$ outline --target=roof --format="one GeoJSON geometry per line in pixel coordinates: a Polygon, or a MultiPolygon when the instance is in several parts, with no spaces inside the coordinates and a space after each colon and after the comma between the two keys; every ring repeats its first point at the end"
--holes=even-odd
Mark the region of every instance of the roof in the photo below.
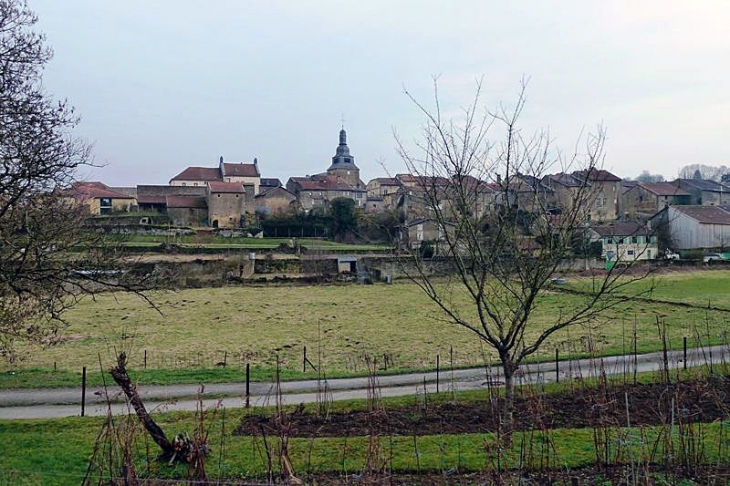
{"type": "Polygon", "coordinates": [[[206,198],[198,196],[166,196],[166,204],[168,208],[193,208],[206,209],[207,205],[206,198]]]}
{"type": "Polygon", "coordinates": [[[371,182],[375,181],[381,185],[391,185],[398,186],[400,185],[399,181],[395,178],[391,177],[383,177],[379,178],[376,178],[372,181],[371,182]]]}
{"type": "Polygon", "coordinates": [[[701,191],[716,192],[730,192],[730,187],[717,182],[712,180],[692,179],[676,179],[673,183],[681,184],[687,186],[697,189],[701,191]]]}
{"type": "Polygon", "coordinates": [[[592,181],[609,182],[617,182],[622,180],[618,177],[606,170],[593,167],[588,170],[577,171],[573,172],[573,176],[592,181]]]}
{"type": "Polygon", "coordinates": [[[263,187],[281,187],[282,185],[280,179],[276,178],[261,178],[260,181],[260,186],[263,187]]]}
{"type": "Polygon", "coordinates": [[[356,188],[338,176],[333,176],[319,177],[313,178],[291,178],[299,185],[300,190],[309,191],[341,191],[364,192],[366,190],[356,188]]]}
{"type": "Polygon", "coordinates": [[[223,163],[223,176],[240,177],[260,177],[260,175],[257,164],[247,163],[223,163]]]}
{"type": "Polygon", "coordinates": [[[278,186],[274,187],[264,188],[260,193],[255,196],[255,198],[262,198],[267,196],[272,195],[277,192],[283,192],[289,195],[293,198],[297,197],[283,186],[278,186]]]}
{"type": "Polygon", "coordinates": [[[672,206],[673,209],[680,212],[702,224],[709,224],[730,225],[730,212],[727,211],[717,206],[672,206]]]}
{"type": "Polygon", "coordinates": [[[591,229],[603,237],[608,236],[629,236],[646,233],[647,231],[646,227],[636,222],[617,222],[609,225],[592,227],[591,229]]]}
{"type": "Polygon", "coordinates": [[[658,183],[639,183],[637,187],[641,187],[650,192],[658,196],[689,196],[690,194],[686,191],[682,189],[667,182],[660,182],[658,183]]]}
{"type": "Polygon", "coordinates": [[[222,180],[221,174],[219,168],[195,167],[188,167],[170,180],[211,181],[218,181],[222,180]]]}
{"type": "Polygon", "coordinates": [[[543,183],[549,184],[556,183],[568,187],[580,187],[584,184],[572,175],[567,173],[558,173],[556,174],[548,175],[543,179],[543,183]]]}
{"type": "Polygon", "coordinates": [[[208,187],[210,188],[210,192],[215,193],[236,193],[241,194],[245,192],[243,184],[239,182],[228,182],[212,181],[208,181],[208,187]]]}
{"type": "Polygon", "coordinates": [[[67,194],[75,197],[90,198],[101,198],[124,199],[134,199],[134,197],[111,190],[109,187],[102,183],[97,181],[90,181],[86,182],[76,182],[72,184],[71,188],[67,190],[67,194]]]}

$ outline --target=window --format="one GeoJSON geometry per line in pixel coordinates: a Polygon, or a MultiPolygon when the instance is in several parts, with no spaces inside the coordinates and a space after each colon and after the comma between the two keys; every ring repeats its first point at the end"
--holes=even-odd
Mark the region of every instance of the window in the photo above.
{"type": "Polygon", "coordinates": [[[181,183],[182,186],[186,186],[186,183],[184,182],[181,183]]]}
{"type": "Polygon", "coordinates": [[[112,211],[112,199],[110,198],[100,198],[100,214],[110,214],[112,211]]]}
{"type": "Polygon", "coordinates": [[[638,238],[637,236],[633,236],[632,239],[632,243],[636,244],[639,243],[638,238]]]}
{"type": "Polygon", "coordinates": [[[629,249],[627,252],[628,256],[634,256],[634,251],[633,249],[629,249]]]}

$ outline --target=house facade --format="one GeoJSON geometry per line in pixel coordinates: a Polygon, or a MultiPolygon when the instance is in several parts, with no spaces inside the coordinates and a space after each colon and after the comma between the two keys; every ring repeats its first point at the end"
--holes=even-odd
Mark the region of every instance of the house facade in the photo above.
{"type": "Polygon", "coordinates": [[[256,158],[253,163],[235,163],[225,162],[223,156],[220,156],[218,167],[188,167],[168,181],[171,186],[179,186],[206,187],[209,182],[221,182],[251,184],[254,188],[255,194],[258,193],[260,185],[260,175],[256,158]]]}
{"type": "Polygon", "coordinates": [[[254,197],[254,203],[255,211],[260,214],[279,214],[291,211],[294,207],[296,200],[296,195],[284,188],[284,187],[267,187],[254,197]]]}
{"type": "Polygon", "coordinates": [[[576,171],[572,173],[573,178],[590,187],[590,196],[589,200],[590,204],[587,210],[587,218],[593,221],[603,222],[604,221],[612,221],[618,219],[621,193],[621,179],[608,171],[603,169],[591,168],[590,170],[576,171]]]}
{"type": "Polygon", "coordinates": [[[688,192],[691,196],[690,204],[695,205],[706,205],[717,206],[730,205],[730,185],[724,184],[710,180],[684,179],[678,179],[670,183],[688,192]]]}
{"type": "Polygon", "coordinates": [[[118,212],[128,212],[137,208],[137,202],[135,197],[121,192],[114,191],[108,186],[100,182],[92,181],[87,182],[74,182],[71,187],[63,192],[62,195],[73,204],[78,204],[86,207],[90,215],[107,215],[118,212]]]}
{"type": "Polygon", "coordinates": [[[245,226],[245,216],[249,214],[253,214],[253,198],[254,188],[253,184],[245,185],[239,182],[224,182],[212,181],[208,183],[207,195],[208,217],[209,225],[215,228],[237,228],[245,226]]]}
{"type": "Polygon", "coordinates": [[[644,221],[663,209],[668,206],[683,205],[689,204],[691,196],[688,192],[670,183],[640,183],[630,188],[623,194],[621,206],[624,218],[629,219],[636,219],[644,221]]]}
{"type": "Polygon", "coordinates": [[[657,236],[651,233],[646,226],[635,222],[619,222],[607,225],[593,226],[588,229],[590,241],[600,241],[602,249],[602,259],[608,262],[631,262],[641,260],[651,260],[657,258],[659,252],[658,247],[657,236]]]}

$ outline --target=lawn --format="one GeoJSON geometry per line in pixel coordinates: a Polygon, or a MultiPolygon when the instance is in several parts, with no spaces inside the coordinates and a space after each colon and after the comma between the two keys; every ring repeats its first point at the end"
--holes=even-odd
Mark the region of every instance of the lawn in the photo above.
{"type": "MultiPolygon", "coordinates": [[[[433,368],[439,355],[442,367],[450,366],[452,348],[454,367],[475,366],[496,359],[470,332],[447,322],[433,303],[413,283],[399,282],[392,285],[363,285],[224,287],[150,293],[159,310],[155,310],[138,297],[125,293],[99,295],[94,301],[88,297],[66,315],[71,325],[66,331],[67,341],[44,350],[19,348],[23,362],[2,365],[5,372],[0,379],[0,388],[29,386],[26,377],[35,373],[50,386],[77,382],[82,366],[98,371],[100,355],[104,369],[112,365],[116,351],[125,350],[130,357],[130,369],[143,370],[146,351],[147,369],[143,382],[227,381],[241,376],[241,367],[249,361],[259,377],[274,372],[277,360],[289,379],[302,372],[304,346],[310,362],[329,375],[365,374],[367,356],[378,358],[378,366],[393,371],[433,368]]],[[[692,346],[697,339],[717,343],[725,341],[729,314],[719,311],[647,302],[634,302],[609,311],[599,320],[558,333],[544,347],[543,359],[550,359],[557,346],[563,355],[584,355],[592,349],[608,355],[631,351],[635,325],[639,353],[660,349],[656,320],[666,324],[670,347],[681,348],[685,335],[692,346]]],[[[729,271],[713,271],[662,276],[652,296],[662,299],[702,303],[709,295],[715,295],[717,304],[723,303],[722,287],[730,285],[729,271]]],[[[562,311],[578,302],[579,296],[549,292],[541,297],[526,335],[532,338],[562,311]]],[[[463,294],[457,291],[453,296],[465,315],[474,314],[463,294]]]]}

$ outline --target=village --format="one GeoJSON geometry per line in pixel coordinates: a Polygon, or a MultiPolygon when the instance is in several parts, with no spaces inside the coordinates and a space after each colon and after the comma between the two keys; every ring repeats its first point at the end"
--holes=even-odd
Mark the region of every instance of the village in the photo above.
{"type": "MultiPolygon", "coordinates": [[[[135,187],[113,187],[100,182],[75,182],[63,195],[88,209],[90,217],[138,213],[142,223],[153,222],[156,214],[165,215],[171,226],[228,230],[225,234],[246,234],[247,228],[260,228],[260,219],[275,216],[325,214],[337,198],[352,200],[359,211],[374,214],[392,212],[400,223],[396,237],[400,248],[417,249],[425,242],[438,245],[448,227],[448,222],[438,223],[428,201],[429,186],[448,186],[443,178],[406,173],[363,181],[347,142],[347,134],[344,128],[339,132],[339,143],[327,171],[318,174],[290,177],[284,185],[280,179],[263,177],[257,158],[250,162],[227,162],[221,155],[217,166],[189,166],[171,178],[168,185],[139,184],[135,187]]],[[[602,260],[631,260],[678,259],[680,251],[699,250],[707,261],[726,259],[722,253],[730,242],[730,181],[719,182],[700,178],[679,179],[669,182],[642,182],[622,178],[605,169],[593,167],[588,170],[547,174],[540,178],[516,173],[505,182],[499,174],[491,180],[473,180],[476,194],[471,211],[478,218],[487,216],[507,206],[534,215],[542,211],[554,217],[577,191],[589,188],[590,196],[579,232],[588,240],[601,246],[599,254],[602,260]]],[[[298,236],[289,234],[264,234],[260,231],[257,236],[298,236]]],[[[439,197],[449,198],[449,190],[440,190],[439,197]]]]}

